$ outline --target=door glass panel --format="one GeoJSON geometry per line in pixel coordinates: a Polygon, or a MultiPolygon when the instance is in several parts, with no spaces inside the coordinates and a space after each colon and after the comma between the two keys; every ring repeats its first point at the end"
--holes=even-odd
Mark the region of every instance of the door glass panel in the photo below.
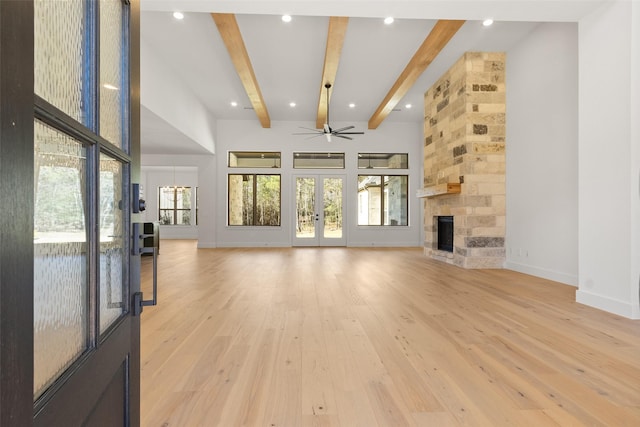
{"type": "Polygon", "coordinates": [[[384,225],[403,226],[408,225],[408,176],[403,175],[401,176],[385,176],[384,189],[384,225]]]}
{"type": "Polygon", "coordinates": [[[35,0],[34,5],[34,79],[35,93],[73,118],[86,125],[91,121],[87,112],[90,104],[88,100],[82,98],[88,95],[88,79],[85,79],[85,65],[88,61],[86,45],[86,37],[85,6],[88,2],[81,0],[53,1],[48,0],[35,0]]]}
{"type": "Polygon", "coordinates": [[[102,137],[117,146],[124,149],[123,142],[123,107],[125,98],[124,94],[128,93],[128,86],[123,73],[123,55],[126,50],[124,49],[123,30],[123,4],[121,0],[101,0],[100,5],[100,127],[99,133],[102,137]]]}
{"type": "Polygon", "coordinates": [[[78,141],[36,120],[34,128],[35,135],[34,178],[35,183],[34,242],[34,395],[36,399],[87,347],[87,295],[88,291],[87,256],[87,213],[86,150],[78,141]]]}
{"type": "Polygon", "coordinates": [[[100,231],[100,332],[104,331],[116,320],[125,312],[124,302],[126,269],[125,264],[124,216],[121,208],[123,201],[123,167],[122,163],[103,153],[100,157],[100,200],[99,209],[100,231]]]}
{"type": "Polygon", "coordinates": [[[342,238],[342,178],[324,178],[323,183],[324,215],[323,237],[328,238],[342,238]]]}
{"type": "Polygon", "coordinates": [[[296,238],[315,238],[315,178],[296,177],[296,238]]]}
{"type": "Polygon", "coordinates": [[[360,175],[358,178],[358,225],[381,225],[382,193],[382,180],[381,176],[368,176],[360,175]]]}

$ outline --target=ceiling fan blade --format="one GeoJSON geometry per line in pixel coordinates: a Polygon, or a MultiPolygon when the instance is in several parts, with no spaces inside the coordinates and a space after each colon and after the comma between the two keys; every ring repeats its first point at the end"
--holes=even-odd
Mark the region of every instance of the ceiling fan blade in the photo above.
{"type": "Polygon", "coordinates": [[[352,140],[354,139],[351,137],[346,136],[342,134],[336,133],[334,133],[333,136],[334,136],[345,139],[352,140]]]}
{"type": "Polygon", "coordinates": [[[342,132],[342,131],[354,128],[356,126],[350,125],[352,126],[348,126],[338,129],[333,130],[331,131],[335,134],[336,133],[342,132]]]}
{"type": "Polygon", "coordinates": [[[364,132],[343,132],[335,133],[334,131],[334,134],[339,135],[337,134],[346,135],[364,135],[364,132]]]}

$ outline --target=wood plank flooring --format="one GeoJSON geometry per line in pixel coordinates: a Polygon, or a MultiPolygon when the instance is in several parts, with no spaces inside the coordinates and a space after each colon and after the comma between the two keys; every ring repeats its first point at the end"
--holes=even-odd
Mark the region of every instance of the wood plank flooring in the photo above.
{"type": "MultiPolygon", "coordinates": [[[[159,306],[146,308],[142,316],[142,425],[151,427],[196,426],[257,426],[280,427],[317,426],[640,426],[640,323],[574,303],[575,288],[506,270],[465,270],[427,259],[419,248],[297,248],[197,249],[194,241],[162,241],[159,259],[159,306]]],[[[150,289],[151,259],[143,259],[143,289],[150,289]]]]}

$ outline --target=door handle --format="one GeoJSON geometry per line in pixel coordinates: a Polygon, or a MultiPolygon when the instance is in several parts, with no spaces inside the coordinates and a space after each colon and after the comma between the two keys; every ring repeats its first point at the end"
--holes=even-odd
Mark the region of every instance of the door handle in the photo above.
{"type": "Polygon", "coordinates": [[[133,315],[137,316],[141,314],[144,306],[153,306],[157,305],[157,261],[158,249],[156,245],[149,247],[140,247],[140,241],[148,237],[153,237],[155,234],[145,234],[140,232],[140,227],[141,223],[133,223],[133,242],[132,249],[133,255],[140,255],[146,253],[153,253],[153,298],[150,300],[143,300],[143,292],[138,292],[133,295],[134,299],[133,304],[133,315]]]}

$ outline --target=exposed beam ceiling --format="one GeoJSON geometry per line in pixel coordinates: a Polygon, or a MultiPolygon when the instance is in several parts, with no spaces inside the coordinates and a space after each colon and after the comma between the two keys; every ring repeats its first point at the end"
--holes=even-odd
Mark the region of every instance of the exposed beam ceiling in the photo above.
{"type": "Polygon", "coordinates": [[[368,129],[376,129],[380,124],[384,120],[412,86],[418,78],[426,69],[450,40],[462,26],[466,22],[462,20],[439,20],[407,65],[375,112],[369,120],[368,125],[368,129]]]}
{"type": "Polygon", "coordinates": [[[225,44],[236,70],[241,80],[250,101],[263,128],[270,128],[271,124],[269,114],[260,89],[234,14],[228,14],[212,13],[211,15],[225,44]]]}
{"type": "Polygon", "coordinates": [[[321,84],[316,123],[316,128],[321,129],[327,121],[327,108],[330,96],[325,88],[326,83],[334,84],[340,59],[342,48],[346,34],[348,22],[348,17],[330,17],[328,28],[327,40],[321,84]]]}

